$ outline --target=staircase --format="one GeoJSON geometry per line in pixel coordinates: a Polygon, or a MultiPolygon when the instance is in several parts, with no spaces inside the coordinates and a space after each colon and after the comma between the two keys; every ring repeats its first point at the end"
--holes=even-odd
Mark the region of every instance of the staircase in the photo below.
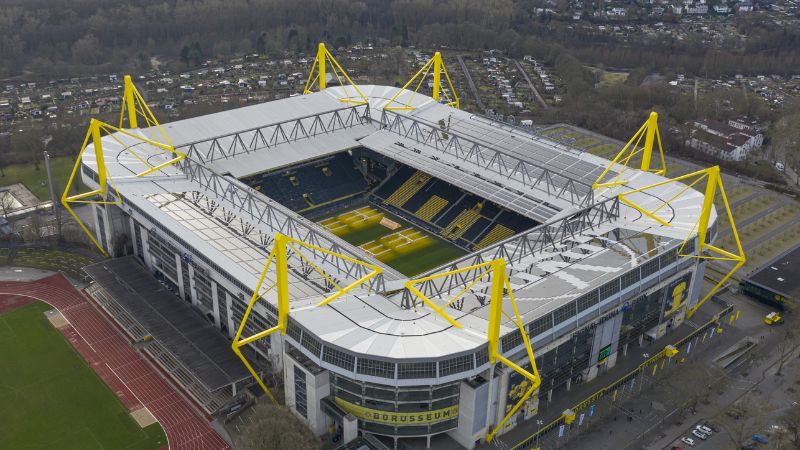
{"type": "Polygon", "coordinates": [[[415,194],[420,191],[431,178],[428,174],[417,170],[415,173],[384,201],[384,203],[400,208],[415,194]]]}
{"type": "Polygon", "coordinates": [[[415,215],[419,218],[426,222],[430,222],[434,216],[435,216],[446,207],[449,203],[447,200],[435,195],[434,195],[429,199],[416,211],[415,215]]]}
{"type": "Polygon", "coordinates": [[[474,250],[478,250],[486,247],[494,243],[502,240],[512,236],[516,233],[511,229],[501,224],[497,224],[476,244],[473,247],[474,250]]]}

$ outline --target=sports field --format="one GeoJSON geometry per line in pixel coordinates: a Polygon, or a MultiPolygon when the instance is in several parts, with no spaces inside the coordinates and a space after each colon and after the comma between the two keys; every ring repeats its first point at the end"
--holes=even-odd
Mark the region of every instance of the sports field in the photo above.
{"type": "Polygon", "coordinates": [[[155,449],[167,446],[165,434],[158,423],[142,429],[134,421],[114,394],[71,346],[59,331],[50,324],[43,313],[52,308],[47,304],[36,302],[0,315],[0,418],[0,449],[155,449]]]}
{"type": "Polygon", "coordinates": [[[371,206],[363,206],[351,211],[321,220],[321,224],[346,241],[363,249],[372,254],[379,260],[402,273],[409,276],[415,275],[457,258],[467,253],[462,249],[411,224],[395,216],[371,206]]]}

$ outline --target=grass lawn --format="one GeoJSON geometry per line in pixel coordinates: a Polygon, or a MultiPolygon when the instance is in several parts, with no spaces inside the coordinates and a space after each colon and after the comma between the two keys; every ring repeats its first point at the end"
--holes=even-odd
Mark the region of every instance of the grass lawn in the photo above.
{"type": "Polygon", "coordinates": [[[600,141],[594,138],[590,137],[583,137],[577,140],[573,145],[578,148],[582,149],[586,149],[592,146],[596,145],[600,143],[600,141]]]}
{"type": "Polygon", "coordinates": [[[0,448],[7,449],[155,449],[166,446],[166,437],[158,423],[142,429],[135,423],[119,400],[58,331],[52,327],[42,313],[51,307],[45,303],[37,302],[12,311],[0,316],[0,352],[3,362],[0,366],[0,422],[2,429],[0,436],[0,448]]]}
{"type": "Polygon", "coordinates": [[[56,250],[38,249],[31,248],[29,249],[18,249],[14,259],[8,263],[15,266],[28,267],[63,272],[74,278],[80,278],[82,267],[94,263],[91,259],[81,255],[56,250]]]}
{"type": "Polygon", "coordinates": [[[616,146],[612,144],[602,144],[604,145],[597,146],[589,149],[589,153],[594,155],[603,157],[607,159],[612,159],[618,153],[620,149],[616,146]]]}
{"type": "MultiPolygon", "coordinates": [[[[0,177],[0,186],[5,186],[20,182],[24,184],[42,201],[50,200],[49,189],[47,185],[47,176],[43,160],[39,165],[38,172],[33,164],[18,164],[5,167],[3,171],[5,175],[0,177]]],[[[74,164],[74,160],[66,157],[51,158],[51,169],[53,173],[56,195],[62,194],[74,164]]],[[[76,181],[79,182],[79,174],[76,174],[76,181]]]]}
{"type": "MultiPolygon", "coordinates": [[[[375,257],[405,275],[412,276],[436,267],[466,254],[464,250],[407,222],[396,216],[383,211],[379,211],[380,216],[385,217],[401,225],[397,230],[393,230],[380,224],[378,219],[371,219],[369,223],[338,230],[334,233],[352,245],[360,246],[389,235],[403,229],[411,228],[420,231],[429,238],[424,246],[407,253],[390,252],[382,256],[375,257]]],[[[349,213],[340,213],[332,217],[346,217],[349,213]]]]}
{"type": "Polygon", "coordinates": [[[629,73],[623,72],[612,72],[604,71],[601,78],[600,85],[602,87],[608,87],[623,83],[629,78],[629,73]]]}

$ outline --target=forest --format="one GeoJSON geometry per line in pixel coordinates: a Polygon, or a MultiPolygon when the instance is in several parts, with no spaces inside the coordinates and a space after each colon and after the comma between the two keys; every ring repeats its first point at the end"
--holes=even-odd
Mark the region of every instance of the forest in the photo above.
{"type": "Polygon", "coordinates": [[[542,57],[567,50],[583,62],[617,67],[680,70],[690,75],[709,77],[751,72],[785,74],[795,71],[800,64],[800,31],[787,29],[767,31],[757,22],[737,18],[736,27],[748,37],[743,43],[733,43],[723,51],[702,44],[699,37],[678,41],[659,41],[640,43],[635,47],[617,42],[613,36],[576,31],[568,27],[569,17],[535,16],[530,12],[538,0],[270,0],[143,0],[135,2],[124,0],[0,0],[0,77],[10,77],[34,74],[38,77],[49,78],[101,73],[105,69],[111,71],[148,69],[151,56],[195,62],[217,55],[258,52],[279,55],[287,51],[308,52],[317,41],[324,40],[338,47],[358,41],[369,41],[379,45],[414,45],[428,47],[464,49],[499,49],[513,56],[531,54],[542,57]]]}

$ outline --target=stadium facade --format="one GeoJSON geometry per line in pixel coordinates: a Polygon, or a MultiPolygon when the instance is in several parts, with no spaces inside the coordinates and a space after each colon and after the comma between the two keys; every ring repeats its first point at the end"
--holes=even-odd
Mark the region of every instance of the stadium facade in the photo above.
{"type": "MultiPolygon", "coordinates": [[[[382,268],[379,280],[352,290],[324,306],[315,306],[339,285],[355,282],[362,275],[352,263],[312,251],[302,259],[298,248],[288,254],[288,286],[292,301],[285,335],[277,332],[250,345],[257,370],[269,367],[282,372],[286,404],[319,435],[338,425],[347,439],[360,432],[398,439],[446,434],[471,449],[508,413],[530,384],[520,373],[490,361],[486,337],[490,283],[484,279],[471,284],[460,273],[423,282],[419,290],[442,303],[463,290],[462,298],[442,308],[462,326],[455,327],[404,287],[409,277],[382,261],[379,253],[347,242],[317,220],[368,206],[461,249],[461,256],[411,278],[418,278],[503,257],[525,331],[530,339],[542,384],[506,424],[501,432],[537,415],[538,407],[576,384],[592,380],[643,341],[658,339],[683,322],[686,312],[697,304],[705,263],[682,255],[695,253],[697,215],[705,196],[677,182],[634,194],[636,203],[655,213],[668,227],[621,201],[619,195],[666,179],[653,173],[628,168],[626,184],[592,189],[609,161],[489,119],[443,105],[422,93],[406,100],[411,108],[397,112],[383,108],[399,89],[385,86],[359,86],[369,104],[341,102],[348,94],[341,87],[166,124],[162,129],[186,159],[140,178],[137,174],[170,159],[164,152],[117,132],[103,138],[103,163],[113,184],[108,203],[92,205],[98,243],[112,255],[134,254],[149,271],[207,318],[219,333],[233,340],[278,233],[382,268]],[[311,262],[328,276],[310,269],[311,262]]],[[[500,329],[500,353],[530,371],[531,364],[508,307],[500,329]]],[[[251,335],[279,323],[276,291],[263,290],[244,329],[251,335]]],[[[97,155],[89,150],[81,156],[83,183],[93,189],[100,185],[97,155]]],[[[716,213],[711,212],[709,243],[715,233],[716,213]]],[[[268,272],[265,287],[278,281],[268,272]]]]}

